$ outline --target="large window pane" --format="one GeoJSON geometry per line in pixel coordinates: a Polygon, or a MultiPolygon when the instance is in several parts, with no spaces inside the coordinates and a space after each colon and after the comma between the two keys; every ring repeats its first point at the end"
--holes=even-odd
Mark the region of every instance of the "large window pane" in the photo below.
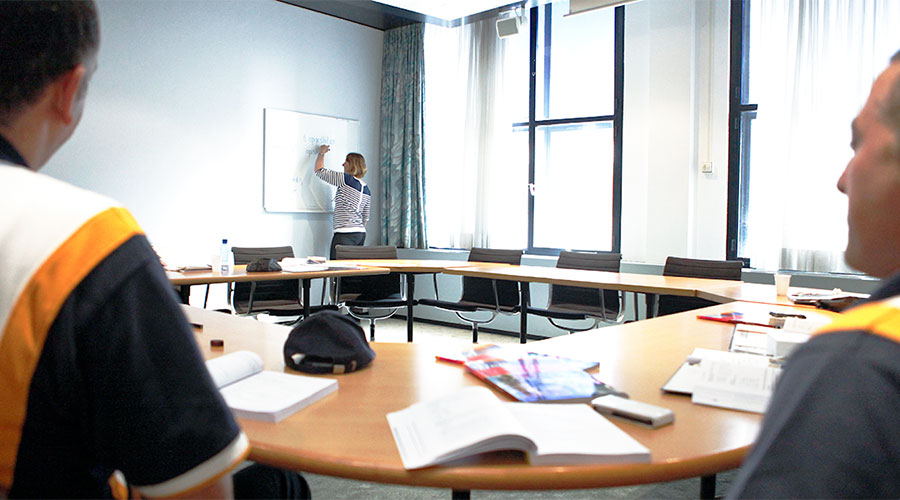
{"type": "Polygon", "coordinates": [[[453,28],[425,26],[425,109],[424,172],[428,243],[434,247],[465,248],[480,246],[495,248],[523,248],[530,252],[552,254],[558,249],[618,251],[618,242],[613,242],[613,189],[616,161],[613,143],[616,44],[615,25],[622,22],[623,9],[599,11],[563,18],[564,8],[551,4],[530,8],[519,34],[498,39],[493,18],[453,28]],[[540,75],[531,73],[529,54],[540,46],[540,75]],[[530,108],[529,89],[532,83],[541,94],[535,108],[530,108]],[[543,34],[530,37],[530,16],[543,34]],[[529,197],[529,185],[536,181],[538,198],[529,197]],[[529,139],[536,138],[536,147],[532,150],[529,139]],[[548,23],[541,19],[552,14],[548,23]],[[541,120],[552,118],[552,125],[541,120]]]}
{"type": "Polygon", "coordinates": [[[529,31],[530,15],[526,9],[519,31],[516,35],[506,37],[501,40],[503,55],[503,69],[497,76],[500,80],[501,94],[506,115],[515,123],[527,122],[529,117],[529,98],[530,44],[529,31]]]}
{"type": "Polygon", "coordinates": [[[852,153],[849,147],[850,123],[866,99],[872,81],[899,45],[900,1],[874,0],[863,2],[784,2],[780,0],[754,0],[743,3],[744,15],[742,34],[744,40],[740,94],[759,108],[741,115],[739,164],[737,256],[748,258],[753,267],[768,269],[792,269],[808,271],[848,271],[841,255],[846,244],[846,199],[834,186],[852,153]]]}
{"type": "Polygon", "coordinates": [[[610,251],[612,247],[613,131],[611,122],[598,123],[538,127],[535,154],[534,247],[610,251]]]}
{"type": "Polygon", "coordinates": [[[553,8],[549,22],[546,16],[540,16],[537,45],[537,87],[536,115],[538,119],[547,119],[610,115],[614,112],[614,15],[614,9],[601,9],[573,16],[563,17],[566,9],[558,5],[547,5],[553,8]],[[548,35],[548,21],[551,28],[548,35]]]}

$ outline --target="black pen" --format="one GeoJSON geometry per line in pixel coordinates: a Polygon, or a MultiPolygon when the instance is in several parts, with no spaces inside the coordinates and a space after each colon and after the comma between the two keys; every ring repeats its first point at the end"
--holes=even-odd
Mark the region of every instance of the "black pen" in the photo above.
{"type": "Polygon", "coordinates": [[[773,312],[769,312],[769,315],[775,318],[782,318],[793,317],[801,319],[806,319],[806,316],[801,314],[785,313],[773,312]]]}

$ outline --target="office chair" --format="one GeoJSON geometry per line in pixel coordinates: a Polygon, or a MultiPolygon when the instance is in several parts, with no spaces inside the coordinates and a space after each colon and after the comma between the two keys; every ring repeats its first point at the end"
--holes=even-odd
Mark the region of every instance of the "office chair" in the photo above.
{"type": "MultiPolygon", "coordinates": [[[[450,301],[440,300],[438,294],[437,276],[434,274],[435,299],[422,298],[417,301],[421,305],[427,305],[454,312],[459,318],[472,325],[473,343],[477,343],[479,325],[487,324],[494,320],[498,314],[516,314],[520,311],[519,282],[462,276],[462,293],[459,301],[450,301]],[[491,312],[489,319],[480,319],[464,316],[463,313],[474,313],[477,312],[491,312]]],[[[478,248],[472,248],[468,258],[468,262],[493,262],[520,265],[523,250],[505,250],[478,248]]]]}
{"type": "MultiPolygon", "coordinates": [[[[335,283],[335,291],[336,303],[347,306],[352,317],[369,320],[370,340],[374,341],[375,323],[378,319],[388,318],[407,305],[406,293],[402,275],[398,273],[391,273],[386,275],[337,277],[335,283]]],[[[385,259],[397,259],[397,250],[395,246],[359,246],[337,245],[335,250],[337,260],[385,259]]]]}
{"type": "MultiPolygon", "coordinates": [[[[613,290],[557,285],[550,284],[548,305],[544,308],[528,307],[527,313],[545,317],[555,327],[572,333],[596,328],[601,323],[624,323],[625,299],[624,292],[613,290]],[[591,318],[592,322],[588,327],[568,326],[557,323],[556,320],[586,320],[591,318]]],[[[563,269],[574,269],[619,272],[621,260],[621,253],[587,253],[563,251],[559,256],[556,267],[563,269]]]]}
{"type": "MultiPolygon", "coordinates": [[[[303,314],[303,310],[298,279],[287,279],[285,280],[271,280],[233,283],[233,294],[231,282],[229,286],[229,302],[232,306],[236,314],[244,314],[251,315],[264,312],[274,316],[297,316],[303,314]]],[[[235,265],[244,265],[264,257],[279,261],[283,258],[295,256],[290,245],[280,247],[232,247],[233,256],[235,265]]]]}
{"type": "MultiPolygon", "coordinates": [[[[743,261],[726,261],[682,258],[669,256],[664,267],[663,276],[703,278],[741,281],[743,261]]],[[[717,304],[715,302],[695,297],[689,297],[670,295],[660,295],[657,300],[655,317],[664,315],[701,308],[717,304]]]]}

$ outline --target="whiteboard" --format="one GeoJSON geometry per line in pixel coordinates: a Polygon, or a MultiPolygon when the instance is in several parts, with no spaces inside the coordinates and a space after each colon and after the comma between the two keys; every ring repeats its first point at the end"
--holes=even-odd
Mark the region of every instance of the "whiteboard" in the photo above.
{"type": "Polygon", "coordinates": [[[325,156],[325,168],[341,171],[347,153],[358,152],[359,121],[269,108],[264,110],[264,177],[263,190],[264,210],[268,212],[333,212],[333,200],[335,188],[314,175],[314,166],[320,144],[330,145],[331,149],[325,156]]]}

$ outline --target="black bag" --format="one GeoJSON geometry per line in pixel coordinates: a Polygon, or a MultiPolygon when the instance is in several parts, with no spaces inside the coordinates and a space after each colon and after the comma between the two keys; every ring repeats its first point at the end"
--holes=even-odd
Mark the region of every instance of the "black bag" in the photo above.
{"type": "Polygon", "coordinates": [[[282,269],[278,262],[274,259],[270,258],[259,258],[248,264],[246,270],[248,272],[268,272],[281,271],[282,269]]]}

